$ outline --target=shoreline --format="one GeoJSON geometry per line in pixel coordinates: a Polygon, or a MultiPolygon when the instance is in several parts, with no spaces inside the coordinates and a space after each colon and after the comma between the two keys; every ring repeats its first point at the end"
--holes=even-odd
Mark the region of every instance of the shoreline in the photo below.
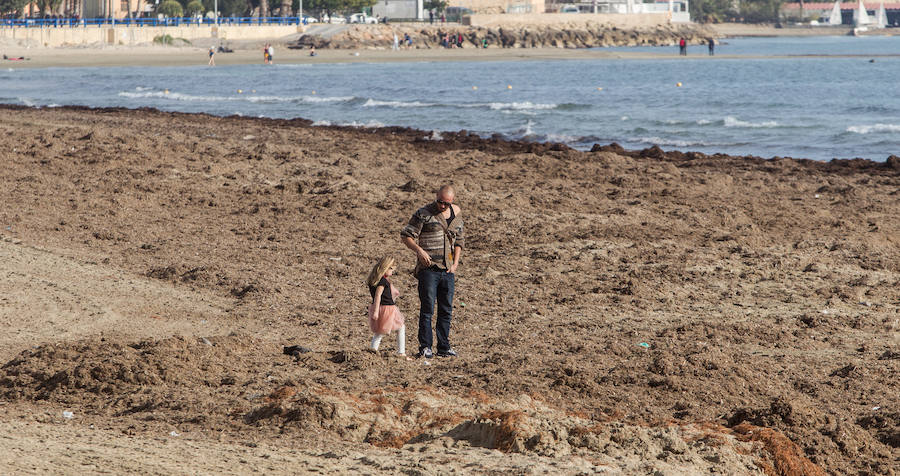
{"type": "MultiPolygon", "coordinates": [[[[473,49],[448,50],[444,49],[416,49],[396,51],[380,48],[348,50],[329,49],[317,50],[317,57],[310,57],[307,50],[286,48],[282,46],[275,51],[275,65],[303,65],[349,63],[458,62],[502,61],[593,60],[699,60],[708,61],[740,59],[745,60],[781,58],[798,58],[895,57],[899,54],[841,55],[740,55],[718,54],[711,57],[706,54],[705,47],[696,53],[681,58],[674,49],[668,54],[641,52],[610,51],[603,49],[572,49],[550,48],[506,49],[492,48],[479,50],[473,49]]],[[[81,48],[29,48],[21,47],[3,48],[1,53],[12,58],[23,57],[28,59],[17,61],[5,60],[0,63],[6,69],[65,67],[118,67],[141,66],[153,67],[174,66],[207,66],[208,57],[206,48],[190,47],[139,46],[135,47],[81,48]]],[[[255,49],[243,49],[228,53],[216,53],[216,67],[262,64],[261,54],[255,49]]]]}
{"type": "MultiPolygon", "coordinates": [[[[641,149],[627,149],[614,142],[606,144],[595,143],[591,149],[577,149],[560,142],[544,142],[481,136],[463,130],[441,131],[441,139],[427,141],[434,144],[464,144],[466,148],[474,148],[515,153],[543,153],[549,151],[566,151],[580,153],[606,152],[633,158],[647,158],[675,162],[719,159],[751,161],[757,163],[772,163],[782,161],[789,161],[814,167],[823,166],[829,170],[839,169],[854,170],[900,170],[900,157],[893,155],[882,160],[858,157],[854,158],[835,158],[824,160],[786,156],[760,157],[762,156],[704,152],[675,149],[664,149],[656,145],[641,149]]],[[[223,116],[202,112],[168,111],[151,107],[132,108],[120,107],[96,107],[73,105],[45,107],[0,103],[0,110],[13,111],[30,110],[34,111],[49,110],[97,113],[146,113],[191,118],[205,117],[209,118],[248,121],[252,124],[263,123],[281,127],[298,127],[343,133],[347,132],[368,135],[383,133],[393,136],[404,137],[411,142],[418,142],[423,137],[430,136],[433,131],[399,125],[387,125],[375,127],[344,125],[319,125],[303,117],[284,118],[250,117],[233,115],[223,116]]]]}

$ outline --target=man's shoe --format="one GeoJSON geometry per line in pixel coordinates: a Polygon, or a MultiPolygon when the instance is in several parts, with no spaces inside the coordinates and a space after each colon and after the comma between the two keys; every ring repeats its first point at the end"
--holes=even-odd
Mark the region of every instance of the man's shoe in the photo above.
{"type": "Polygon", "coordinates": [[[426,347],[421,349],[420,348],[419,356],[422,357],[429,359],[433,357],[433,353],[431,349],[426,347]]]}
{"type": "Polygon", "coordinates": [[[451,348],[452,349],[444,350],[439,350],[437,354],[440,357],[457,357],[458,355],[456,351],[451,348]]]}

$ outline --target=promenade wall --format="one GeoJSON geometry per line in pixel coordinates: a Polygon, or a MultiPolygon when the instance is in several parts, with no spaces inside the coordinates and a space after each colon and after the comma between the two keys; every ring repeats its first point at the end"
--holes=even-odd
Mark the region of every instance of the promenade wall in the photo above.
{"type": "Polygon", "coordinates": [[[49,47],[102,44],[131,46],[140,44],[151,43],[155,37],[167,34],[174,38],[182,38],[189,41],[200,39],[218,38],[224,40],[248,40],[276,38],[302,32],[304,27],[299,25],[198,25],[149,27],[145,26],[104,26],[36,28],[14,27],[0,27],[0,40],[20,42],[25,44],[49,47]]]}
{"type": "Polygon", "coordinates": [[[581,28],[601,24],[611,25],[621,28],[644,28],[670,24],[671,20],[668,12],[661,13],[624,14],[558,13],[526,14],[474,14],[463,17],[463,24],[484,27],[534,27],[553,26],[560,27],[581,28]]]}

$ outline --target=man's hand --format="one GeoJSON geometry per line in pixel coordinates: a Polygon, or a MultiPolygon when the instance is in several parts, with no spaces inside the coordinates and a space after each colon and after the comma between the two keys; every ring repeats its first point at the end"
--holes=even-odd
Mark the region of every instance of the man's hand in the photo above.
{"type": "Polygon", "coordinates": [[[456,263],[452,263],[448,269],[448,273],[453,274],[455,274],[458,264],[456,263]]]}
{"type": "Polygon", "coordinates": [[[420,247],[416,252],[418,259],[419,263],[426,268],[432,266],[432,261],[429,254],[420,247]]]}

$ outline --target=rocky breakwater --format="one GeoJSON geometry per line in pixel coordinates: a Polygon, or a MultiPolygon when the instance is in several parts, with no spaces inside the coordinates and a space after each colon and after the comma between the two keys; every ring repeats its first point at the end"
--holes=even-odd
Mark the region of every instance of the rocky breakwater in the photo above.
{"type": "Polygon", "coordinates": [[[680,38],[684,38],[691,44],[705,44],[708,38],[719,36],[712,29],[697,25],[663,25],[652,27],[627,29],[608,24],[597,23],[577,26],[565,25],[545,25],[502,27],[433,26],[415,27],[400,25],[354,25],[328,38],[316,35],[303,35],[292,48],[307,48],[311,46],[318,48],[349,49],[386,49],[392,46],[394,33],[402,40],[407,33],[412,41],[412,48],[422,49],[441,48],[444,37],[462,37],[461,48],[582,48],[616,46],[657,46],[676,45],[680,38]]]}

